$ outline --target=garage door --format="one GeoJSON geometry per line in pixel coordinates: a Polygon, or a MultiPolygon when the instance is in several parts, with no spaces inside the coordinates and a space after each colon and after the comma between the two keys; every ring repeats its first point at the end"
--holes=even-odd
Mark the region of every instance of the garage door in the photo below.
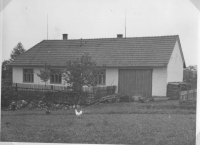
{"type": "Polygon", "coordinates": [[[135,69],[130,70],[126,70],[123,69],[119,70],[119,93],[130,95],[132,96],[136,94],[140,94],[144,96],[144,95],[147,96],[147,97],[152,95],[152,70],[144,69],[145,70],[140,69],[134,70],[135,69]]]}

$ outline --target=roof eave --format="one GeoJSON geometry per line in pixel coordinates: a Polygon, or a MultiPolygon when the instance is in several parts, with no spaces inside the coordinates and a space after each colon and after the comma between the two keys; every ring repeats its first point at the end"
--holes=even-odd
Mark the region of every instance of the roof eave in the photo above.
{"type": "Polygon", "coordinates": [[[179,46],[182,58],[183,64],[183,68],[186,68],[186,65],[183,53],[180,41],[179,34],[177,38],[179,46]]]}

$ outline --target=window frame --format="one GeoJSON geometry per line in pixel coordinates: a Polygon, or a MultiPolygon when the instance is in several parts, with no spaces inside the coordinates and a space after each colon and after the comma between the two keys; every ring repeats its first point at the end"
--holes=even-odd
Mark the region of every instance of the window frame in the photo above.
{"type": "Polygon", "coordinates": [[[97,74],[97,85],[106,85],[106,70],[104,70],[106,69],[102,70],[98,73],[97,74]],[[99,80],[100,76],[101,78],[101,83],[99,80]]]}
{"type": "Polygon", "coordinates": [[[51,69],[50,72],[50,84],[62,84],[62,74],[55,74],[55,72],[51,72],[59,69],[51,69]],[[56,80],[56,76],[59,76],[57,78],[58,82],[54,81],[56,80]],[[52,75],[54,79],[53,80],[52,82],[52,75]]]}
{"type": "Polygon", "coordinates": [[[34,83],[34,69],[32,68],[23,68],[23,77],[22,75],[23,79],[23,83],[34,83]],[[31,77],[28,77],[29,79],[29,81],[26,80],[27,77],[24,76],[26,75],[24,74],[28,75],[32,75],[32,81],[30,81],[31,79],[31,77]],[[25,69],[26,70],[31,70],[32,72],[33,73],[27,72],[29,73],[25,73],[25,69]]]}

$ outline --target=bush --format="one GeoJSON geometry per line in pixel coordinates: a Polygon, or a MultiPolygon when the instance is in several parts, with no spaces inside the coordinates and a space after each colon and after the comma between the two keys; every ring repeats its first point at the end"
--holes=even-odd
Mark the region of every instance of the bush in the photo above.
{"type": "Polygon", "coordinates": [[[5,108],[9,107],[10,104],[12,100],[18,99],[17,98],[17,94],[15,90],[13,90],[12,86],[11,86],[6,83],[5,84],[2,80],[1,86],[2,84],[1,88],[2,86],[1,91],[1,108],[5,108]]]}
{"type": "Polygon", "coordinates": [[[120,102],[129,102],[130,100],[129,101],[129,96],[127,95],[122,95],[120,98],[120,102]]]}

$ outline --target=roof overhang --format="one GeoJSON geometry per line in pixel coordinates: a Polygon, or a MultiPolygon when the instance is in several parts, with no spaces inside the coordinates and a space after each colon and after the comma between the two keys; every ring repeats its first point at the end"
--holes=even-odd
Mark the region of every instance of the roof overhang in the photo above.
{"type": "Polygon", "coordinates": [[[181,53],[183,64],[183,68],[186,68],[186,65],[183,53],[180,41],[179,37],[178,35],[177,39],[179,47],[181,53]]]}

